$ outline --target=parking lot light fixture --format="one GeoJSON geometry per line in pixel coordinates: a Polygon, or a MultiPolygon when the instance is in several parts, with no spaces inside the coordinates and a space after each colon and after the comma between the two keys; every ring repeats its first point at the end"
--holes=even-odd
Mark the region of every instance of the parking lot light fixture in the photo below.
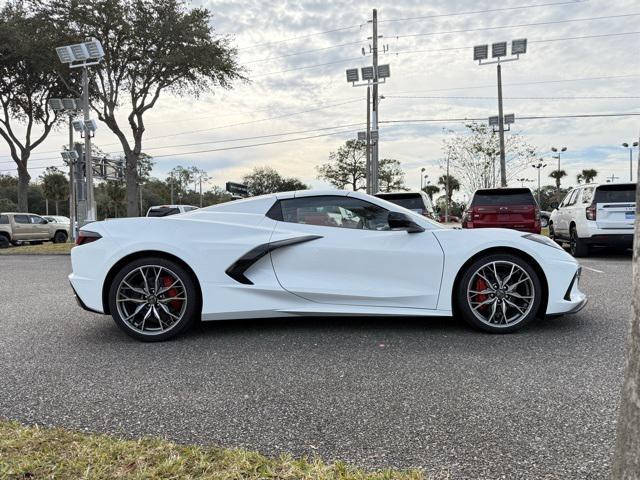
{"type": "Polygon", "coordinates": [[[104,50],[99,40],[93,37],[87,39],[82,43],[58,47],[56,51],[60,60],[64,64],[68,64],[70,68],[82,68],[83,89],[81,102],[84,115],[83,121],[75,121],[72,125],[74,129],[80,128],[84,133],[85,144],[84,149],[84,159],[86,167],[86,217],[82,221],[96,221],[96,209],[94,197],[91,138],[97,127],[96,122],[90,118],[89,83],[88,67],[92,65],[98,65],[104,57],[104,50]]]}
{"type": "Polygon", "coordinates": [[[557,159],[558,163],[557,164],[557,171],[559,172],[561,169],[561,153],[566,152],[568,147],[564,146],[560,148],[552,147],[551,146],[551,151],[558,154],[553,156],[554,159],[557,159]]]}
{"type": "MultiPolygon", "coordinates": [[[[507,186],[506,162],[504,131],[505,120],[503,112],[502,80],[501,67],[501,63],[518,60],[521,54],[526,53],[527,47],[527,42],[526,38],[512,40],[511,48],[511,56],[507,57],[508,53],[507,42],[499,42],[491,44],[491,56],[492,60],[488,60],[488,45],[484,44],[474,46],[473,51],[473,59],[480,65],[497,64],[498,101],[498,126],[500,150],[500,179],[502,188],[507,186]]],[[[514,116],[510,113],[509,117],[510,123],[513,123],[514,116]]],[[[490,124],[491,123],[495,117],[490,117],[490,124]]]]}
{"type": "Polygon", "coordinates": [[[537,192],[538,206],[541,210],[541,169],[545,168],[547,165],[544,163],[542,157],[538,162],[538,163],[531,166],[536,169],[537,169],[538,179],[538,187],[537,192]]]}
{"type": "Polygon", "coordinates": [[[629,151],[629,158],[630,176],[629,180],[633,182],[633,149],[639,145],[639,142],[635,141],[637,142],[633,142],[630,146],[627,142],[623,143],[622,144],[623,147],[628,149],[629,151]]]}

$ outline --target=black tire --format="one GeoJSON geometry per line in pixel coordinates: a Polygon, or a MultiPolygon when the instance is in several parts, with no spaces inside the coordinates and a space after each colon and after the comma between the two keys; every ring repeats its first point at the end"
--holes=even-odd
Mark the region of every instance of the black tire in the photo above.
{"type": "Polygon", "coordinates": [[[557,242],[559,242],[558,241],[555,235],[555,232],[552,221],[551,223],[550,221],[548,225],[548,229],[549,233],[548,234],[549,238],[557,242]]]}
{"type": "Polygon", "coordinates": [[[589,253],[589,247],[587,243],[583,240],[579,238],[575,225],[572,225],[570,229],[570,252],[574,257],[578,258],[587,256],[589,253]]]}
{"type": "Polygon", "coordinates": [[[9,239],[4,235],[0,235],[0,249],[2,249],[9,248],[11,245],[11,243],[9,239]]]}
{"type": "Polygon", "coordinates": [[[53,243],[65,243],[67,240],[68,236],[66,232],[64,231],[57,231],[54,235],[53,239],[53,243]]]}
{"type": "Polygon", "coordinates": [[[120,269],[113,279],[109,288],[108,299],[111,315],[118,327],[133,338],[146,342],[155,342],[167,340],[176,336],[188,329],[200,315],[200,309],[201,301],[196,283],[191,273],[178,263],[167,259],[155,257],[147,257],[132,261],[120,269]],[[150,266],[161,267],[168,270],[177,277],[184,286],[186,308],[180,318],[165,331],[144,333],[137,329],[123,318],[117,304],[116,299],[118,288],[123,280],[130,274],[141,267],[148,267],[150,266]]]}
{"type": "MultiPolygon", "coordinates": [[[[461,315],[467,323],[480,330],[491,333],[509,333],[520,329],[535,319],[541,307],[543,292],[541,280],[535,269],[525,260],[513,254],[503,253],[505,254],[493,254],[480,258],[467,267],[455,289],[455,312],[461,315]],[[468,291],[477,288],[471,284],[478,279],[476,273],[484,266],[491,264],[496,261],[500,268],[507,268],[508,263],[517,265],[528,275],[531,282],[525,285],[530,290],[531,302],[522,313],[521,317],[510,323],[489,323],[480,319],[473,310],[468,297],[468,291]]],[[[497,295],[490,295],[498,301],[497,295]]],[[[489,300],[489,295],[484,296],[489,300]]],[[[506,274],[501,277],[505,279],[506,274]]]]}

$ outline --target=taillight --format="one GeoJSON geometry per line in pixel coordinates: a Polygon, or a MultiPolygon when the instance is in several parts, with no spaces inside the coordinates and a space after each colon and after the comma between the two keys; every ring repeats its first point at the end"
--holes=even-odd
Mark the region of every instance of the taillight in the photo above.
{"type": "Polygon", "coordinates": [[[88,244],[102,238],[100,234],[96,232],[84,230],[80,230],[77,237],[76,242],[76,246],[88,244]]]}
{"type": "Polygon", "coordinates": [[[597,211],[595,206],[593,205],[588,206],[585,211],[586,213],[586,218],[589,220],[596,220],[597,216],[597,211]]]}
{"type": "Polygon", "coordinates": [[[541,219],[540,212],[539,208],[536,207],[535,209],[534,218],[534,228],[540,228],[541,224],[541,219]]]}

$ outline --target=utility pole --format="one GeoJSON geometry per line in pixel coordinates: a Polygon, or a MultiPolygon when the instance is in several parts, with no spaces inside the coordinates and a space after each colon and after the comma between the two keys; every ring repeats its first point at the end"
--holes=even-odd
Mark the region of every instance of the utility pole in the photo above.
{"type": "Polygon", "coordinates": [[[84,124],[84,130],[85,144],[84,151],[86,171],[87,191],[87,216],[86,220],[89,222],[96,220],[96,207],[94,197],[93,174],[91,139],[91,130],[89,126],[91,121],[90,114],[89,91],[89,82],[88,69],[85,65],[83,68],[83,102],[84,124]]]}
{"type": "Polygon", "coordinates": [[[174,203],[174,186],[173,171],[171,171],[170,174],[170,204],[173,205],[174,203]]]}
{"type": "MultiPolygon", "coordinates": [[[[75,160],[69,160],[70,174],[70,204],[69,208],[70,224],[70,236],[72,241],[75,241],[76,235],[76,208],[75,165],[75,160]]],[[[74,136],[73,131],[74,131],[72,123],[73,119],[72,114],[68,114],[69,128],[69,152],[74,151],[74,136]]]]}
{"type": "Polygon", "coordinates": [[[445,187],[446,187],[445,192],[445,223],[449,222],[449,201],[450,197],[449,193],[450,189],[450,184],[449,180],[450,178],[449,174],[450,156],[450,151],[448,151],[447,154],[446,178],[445,187]]]}
{"type": "Polygon", "coordinates": [[[372,179],[371,156],[371,88],[368,84],[367,89],[367,116],[366,139],[366,194],[372,194],[372,179]]]}
{"type": "Polygon", "coordinates": [[[203,202],[202,185],[202,173],[199,178],[199,185],[200,203],[200,208],[204,207],[203,206],[203,202]]]}
{"type": "Polygon", "coordinates": [[[507,187],[506,166],[505,146],[504,135],[504,122],[503,109],[502,88],[501,65],[498,59],[497,68],[498,96],[499,131],[500,159],[500,173],[501,187],[507,187]]]}
{"type": "Polygon", "coordinates": [[[372,119],[373,125],[372,129],[375,133],[375,141],[373,146],[372,165],[372,190],[371,194],[376,194],[379,189],[379,135],[378,131],[379,113],[378,82],[378,39],[377,16],[377,9],[373,9],[372,20],[372,58],[374,79],[373,86],[373,108],[372,119]]]}

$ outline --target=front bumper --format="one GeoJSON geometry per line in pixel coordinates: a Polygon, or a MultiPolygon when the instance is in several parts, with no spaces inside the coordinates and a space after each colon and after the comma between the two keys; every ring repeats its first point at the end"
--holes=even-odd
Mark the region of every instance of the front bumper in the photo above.
{"type": "MultiPolygon", "coordinates": [[[[560,315],[579,312],[587,304],[587,296],[580,290],[579,286],[582,269],[579,265],[572,265],[572,269],[568,277],[562,270],[559,263],[553,277],[554,285],[550,282],[549,289],[549,295],[546,315],[560,315]],[[560,277],[564,278],[563,283],[560,283],[560,277]]],[[[563,262],[563,267],[567,268],[569,265],[563,262]]]]}

